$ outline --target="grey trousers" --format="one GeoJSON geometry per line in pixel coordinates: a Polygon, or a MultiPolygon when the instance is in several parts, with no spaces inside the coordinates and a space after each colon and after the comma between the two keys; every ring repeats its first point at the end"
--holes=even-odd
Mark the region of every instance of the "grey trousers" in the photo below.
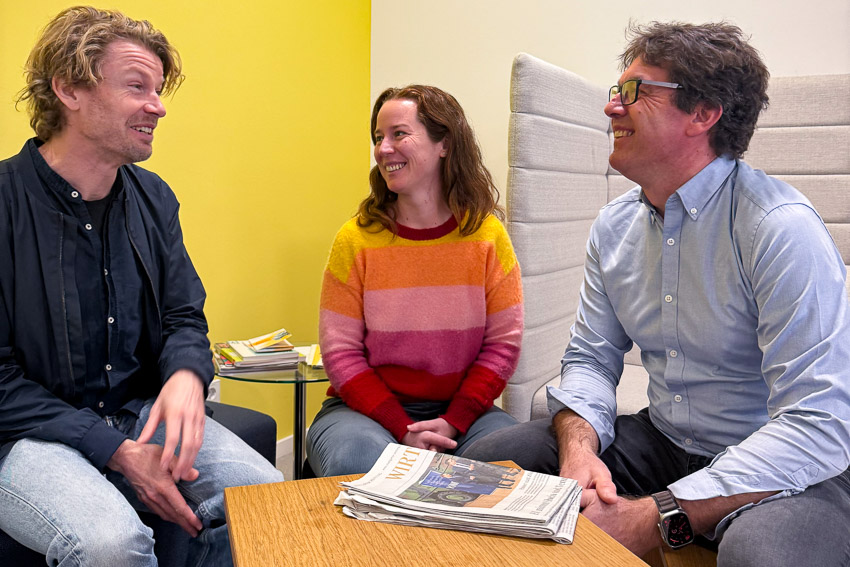
{"type": "MultiPolygon", "coordinates": [[[[741,512],[728,526],[721,538],[718,549],[718,567],[768,566],[773,567],[850,567],[850,468],[838,476],[810,487],[800,494],[763,503],[741,512]]],[[[647,410],[637,414],[618,417],[615,423],[615,441],[599,456],[610,470],[619,494],[642,496],[665,489],[667,485],[706,466],[712,459],[688,454],[673,444],[651,424],[647,410]]],[[[551,474],[558,474],[558,449],[551,422],[548,418],[524,423],[499,430],[469,445],[461,456],[483,461],[512,460],[525,469],[551,474]]]]}

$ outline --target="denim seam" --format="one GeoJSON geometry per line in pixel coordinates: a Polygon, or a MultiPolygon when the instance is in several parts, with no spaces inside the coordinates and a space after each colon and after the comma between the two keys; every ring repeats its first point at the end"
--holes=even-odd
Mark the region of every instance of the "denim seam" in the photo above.
{"type": "MultiPolygon", "coordinates": [[[[77,564],[82,565],[82,560],[79,554],[78,546],[67,536],[57,526],[54,521],[27,501],[16,494],[11,492],[7,488],[0,487],[0,492],[5,497],[15,500],[31,510],[38,516],[42,518],[55,532],[60,537],[69,545],[70,550],[68,555],[72,556],[77,560],[77,564]]],[[[50,544],[47,546],[49,551],[50,544]]]]}

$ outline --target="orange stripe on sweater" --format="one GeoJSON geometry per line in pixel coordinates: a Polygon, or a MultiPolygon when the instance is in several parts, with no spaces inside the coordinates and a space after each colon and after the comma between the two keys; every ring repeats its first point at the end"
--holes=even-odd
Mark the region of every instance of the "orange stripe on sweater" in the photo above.
{"type": "Polygon", "coordinates": [[[364,249],[361,253],[364,262],[369,265],[369,280],[365,282],[365,288],[371,290],[393,288],[454,285],[470,285],[483,286],[488,258],[495,258],[496,254],[490,242],[456,242],[427,246],[391,246],[384,248],[364,249]],[[470,266],[477,266],[481,269],[470,270],[470,266]],[[441,267],[436,270],[432,268],[436,265],[441,267]]]}

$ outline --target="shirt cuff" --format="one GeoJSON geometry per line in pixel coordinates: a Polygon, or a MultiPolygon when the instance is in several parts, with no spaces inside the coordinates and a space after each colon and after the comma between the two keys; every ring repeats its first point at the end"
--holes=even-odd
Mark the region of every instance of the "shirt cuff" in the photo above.
{"type": "Polygon", "coordinates": [[[603,452],[614,441],[614,432],[613,421],[608,418],[606,411],[593,407],[593,403],[589,403],[555,386],[547,386],[547,395],[548,408],[552,416],[564,409],[570,409],[582,418],[586,420],[595,431],[599,441],[599,453],[603,452]]]}
{"type": "Polygon", "coordinates": [[[97,469],[103,473],[106,469],[106,465],[120,445],[129,437],[102,421],[97,421],[81,439],[77,449],[87,458],[88,458],[97,469]]]}

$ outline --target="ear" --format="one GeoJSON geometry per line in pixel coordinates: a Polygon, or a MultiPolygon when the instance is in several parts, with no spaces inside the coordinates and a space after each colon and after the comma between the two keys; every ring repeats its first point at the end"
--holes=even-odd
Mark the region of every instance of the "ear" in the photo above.
{"type": "Polygon", "coordinates": [[[693,136],[698,136],[707,133],[717,122],[721,118],[723,111],[722,106],[714,106],[700,101],[691,113],[691,121],[688,126],[687,134],[693,136]]]}
{"type": "Polygon", "coordinates": [[[51,86],[54,93],[60,101],[65,106],[70,110],[78,110],[80,107],[80,89],[79,87],[69,83],[64,80],[54,76],[51,80],[51,86]]]}
{"type": "Polygon", "coordinates": [[[440,143],[442,147],[441,146],[440,154],[439,154],[441,158],[445,158],[447,156],[449,143],[448,135],[442,139],[440,143]]]}

